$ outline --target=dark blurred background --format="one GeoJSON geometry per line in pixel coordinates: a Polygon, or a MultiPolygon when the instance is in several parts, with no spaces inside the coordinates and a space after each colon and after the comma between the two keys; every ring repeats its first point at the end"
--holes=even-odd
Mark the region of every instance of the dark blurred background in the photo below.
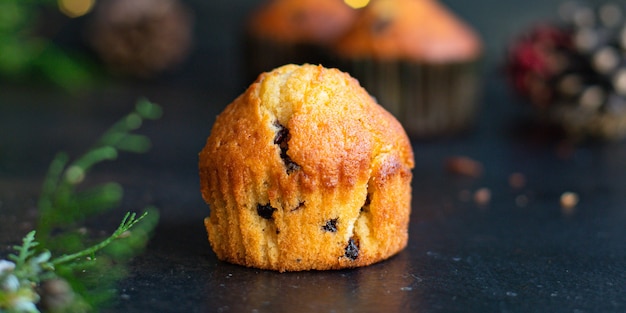
{"type": "MultiPolygon", "coordinates": [[[[42,169],[29,162],[50,159],[56,148],[79,149],[103,129],[112,118],[128,111],[135,98],[144,96],[164,106],[166,117],[193,116],[202,122],[196,124],[191,121],[180,127],[179,133],[201,131],[197,138],[207,137],[210,125],[216,114],[246,88],[252,82],[245,72],[243,34],[248,17],[264,1],[256,0],[222,0],[200,1],[189,0],[179,2],[187,12],[191,38],[189,47],[184,49],[187,53],[176,64],[150,75],[139,76],[110,70],[89,40],[94,37],[93,25],[101,8],[112,0],[62,0],[58,2],[94,4],[88,13],[72,18],[61,12],[56,1],[42,0],[30,2],[5,1],[0,14],[0,123],[0,148],[5,160],[0,166],[0,174],[16,174],[31,170],[40,173],[42,169]],[[41,144],[52,127],[62,131],[58,126],[67,114],[79,119],[83,114],[86,125],[69,126],[68,142],[58,142],[59,147],[41,144]],[[23,60],[30,50],[40,51],[30,45],[29,40],[54,47],[45,59],[28,62],[23,60]],[[110,119],[89,120],[88,116],[94,109],[99,114],[112,114],[110,119]],[[58,119],[52,120],[41,111],[54,111],[58,119]],[[23,142],[29,142],[28,147],[43,146],[37,153],[24,146],[23,142]],[[25,119],[31,121],[28,132],[21,128],[25,119]],[[27,65],[15,66],[19,60],[27,65]]],[[[483,39],[485,50],[482,64],[485,81],[494,80],[499,83],[502,58],[507,45],[517,33],[537,22],[555,19],[560,0],[507,1],[487,0],[471,1],[447,0],[442,2],[477,31],[483,39]]],[[[183,135],[169,134],[163,141],[181,145],[183,135]]],[[[124,34],[128,31],[102,28],[106,31],[124,34]]],[[[134,0],[144,3],[150,8],[150,1],[134,0]]],[[[489,109],[489,103],[484,103],[482,109],[489,109]]],[[[156,27],[166,28],[171,26],[161,24],[156,27]]],[[[109,15],[121,16],[120,12],[109,15]]],[[[192,140],[197,147],[202,145],[192,140]]],[[[156,50],[151,54],[158,55],[156,50]]]]}
{"type": "MultiPolygon", "coordinates": [[[[244,68],[241,39],[247,19],[251,12],[263,2],[258,0],[215,0],[211,1],[190,1],[186,2],[193,11],[196,18],[195,30],[196,46],[182,73],[186,78],[185,82],[221,92],[225,90],[232,96],[242,92],[249,82],[241,75],[244,68]]],[[[506,45],[516,33],[535,22],[555,17],[560,1],[556,0],[509,1],[487,0],[469,1],[457,0],[442,1],[461,18],[474,27],[484,40],[486,68],[490,71],[496,70],[506,45]]]]}
{"type": "MultiPolygon", "coordinates": [[[[85,151],[101,133],[122,115],[129,112],[138,98],[145,97],[163,107],[164,115],[161,121],[147,123],[140,131],[148,134],[153,141],[153,148],[148,155],[122,157],[132,170],[123,172],[147,200],[168,201],[190,200],[189,208],[198,210],[196,215],[200,218],[207,213],[196,208],[205,208],[199,195],[197,176],[197,154],[203,146],[215,116],[252,82],[245,72],[243,35],[248,17],[264,1],[258,0],[188,0],[179,2],[189,14],[191,41],[186,55],[176,65],[151,75],[139,76],[112,71],[90,43],[94,22],[101,7],[114,0],[58,0],[79,3],[94,3],[92,11],[73,19],[61,12],[56,1],[42,0],[25,3],[18,0],[0,3],[5,8],[0,10],[0,70],[3,60],[9,60],[0,74],[0,185],[5,205],[15,199],[14,208],[32,207],[48,164],[59,150],[75,156],[85,151]],[[8,71],[15,64],[9,56],[19,62],[31,46],[25,44],[34,37],[38,44],[46,44],[55,48],[45,59],[8,71]],[[170,187],[179,193],[154,195],[150,191],[170,187]],[[10,55],[7,45],[18,51],[10,55]],[[22,8],[12,13],[7,7],[22,8]],[[145,177],[138,181],[133,176],[145,177]]],[[[482,100],[481,110],[496,110],[478,121],[476,130],[489,134],[496,126],[482,127],[492,122],[509,103],[501,103],[509,93],[500,72],[503,54],[507,45],[517,33],[537,22],[556,18],[560,0],[501,1],[497,0],[481,0],[473,1],[447,0],[442,2],[481,35],[485,49],[482,64],[485,87],[495,91],[482,100]]],[[[181,211],[164,208],[163,214],[175,219],[181,211]]],[[[158,3],[153,0],[126,0],[131,3],[158,3]]],[[[117,31],[119,36],[129,32],[104,27],[105,31],[117,31]]],[[[118,164],[103,165],[114,173],[118,164]]],[[[110,17],[127,16],[117,12],[110,17]]],[[[169,25],[159,24],[163,29],[169,25]]]]}
{"type": "MultiPolygon", "coordinates": [[[[242,36],[247,19],[253,10],[264,2],[259,0],[240,0],[230,1],[224,0],[198,1],[188,0],[181,3],[189,9],[193,18],[193,45],[189,55],[178,68],[166,72],[146,83],[165,83],[185,86],[195,89],[223,94],[233,97],[242,92],[249,83],[242,74],[244,70],[242,36]]],[[[516,33],[535,22],[554,18],[561,1],[555,0],[508,1],[486,0],[473,1],[448,0],[440,2],[445,4],[461,18],[474,27],[483,39],[485,47],[485,67],[489,73],[496,69],[506,45],[516,33]]],[[[94,18],[94,12],[72,19],[66,17],[52,7],[45,10],[41,22],[45,27],[46,35],[63,48],[83,53],[88,58],[97,61],[97,57],[86,42],[88,35],[88,25],[94,18]]],[[[108,0],[98,0],[94,11],[108,0]]]]}

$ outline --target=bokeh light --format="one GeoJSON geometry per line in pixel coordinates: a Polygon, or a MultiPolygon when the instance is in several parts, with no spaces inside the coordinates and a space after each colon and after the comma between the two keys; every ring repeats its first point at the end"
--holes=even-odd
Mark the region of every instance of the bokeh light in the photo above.
{"type": "Polygon", "coordinates": [[[370,1],[368,0],[344,0],[345,3],[351,7],[355,9],[359,9],[364,7],[368,5],[370,1]]]}
{"type": "Polygon", "coordinates": [[[58,5],[61,12],[66,15],[73,18],[82,16],[90,12],[95,4],[95,0],[58,0],[58,5]]]}

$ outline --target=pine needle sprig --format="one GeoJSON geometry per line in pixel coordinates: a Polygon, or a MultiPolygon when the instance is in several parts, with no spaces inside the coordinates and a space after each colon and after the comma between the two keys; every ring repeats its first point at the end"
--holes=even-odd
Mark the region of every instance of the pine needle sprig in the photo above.
{"type": "Polygon", "coordinates": [[[62,152],[57,154],[51,163],[44,181],[40,198],[38,203],[39,215],[38,228],[40,235],[40,242],[47,244],[54,229],[70,226],[87,218],[110,209],[118,205],[123,195],[123,189],[118,183],[112,182],[81,190],[77,189],[84,181],[86,176],[94,166],[102,162],[115,160],[118,156],[120,151],[135,153],[145,153],[150,147],[150,141],[146,136],[131,133],[141,126],[144,120],[154,120],[160,118],[162,110],[159,106],[145,99],[139,99],[135,106],[135,110],[122,118],[107,130],[88,151],[71,162],[66,153],[62,152]]]}
{"type": "Polygon", "coordinates": [[[53,267],[57,265],[69,262],[75,260],[83,258],[88,257],[94,258],[94,253],[104,248],[113,242],[113,240],[117,239],[123,234],[128,231],[137,223],[149,214],[145,211],[140,217],[136,218],[136,214],[128,212],[124,217],[121,223],[111,236],[97,244],[90,247],[81,251],[68,255],[64,255],[53,260],[50,263],[53,267]]]}
{"type": "Polygon", "coordinates": [[[120,204],[123,193],[122,186],[114,181],[88,187],[81,187],[88,173],[99,163],[116,159],[121,151],[143,153],[150,148],[151,142],[146,136],[132,133],[140,127],[144,120],[158,119],[162,114],[161,107],[147,100],[142,99],[137,102],[133,111],[111,126],[87,152],[72,161],[66,153],[60,152],[53,159],[44,178],[38,205],[39,218],[36,229],[25,235],[21,245],[14,246],[15,254],[10,254],[6,260],[0,258],[0,313],[28,313],[44,311],[63,312],[91,312],[104,303],[110,303],[115,293],[115,284],[127,274],[126,262],[143,251],[158,221],[159,215],[155,207],[147,206],[143,215],[128,212],[112,234],[94,244],[82,223],[88,218],[111,209],[120,204]],[[54,290],[55,295],[51,296],[46,290],[54,290]]]}
{"type": "MultiPolygon", "coordinates": [[[[22,245],[17,245],[13,247],[17,254],[9,254],[8,259],[12,261],[0,260],[0,312],[39,312],[37,305],[42,298],[37,289],[38,285],[43,282],[66,283],[55,272],[56,268],[63,264],[73,263],[72,266],[76,266],[86,259],[90,262],[96,262],[95,253],[110,245],[115,240],[120,238],[141,220],[147,216],[149,212],[145,212],[137,218],[135,213],[128,212],[116,230],[104,240],[90,247],[75,253],[52,258],[50,251],[45,250],[39,253],[36,249],[40,244],[35,240],[36,230],[31,231],[22,239],[22,245]]],[[[63,311],[73,308],[80,308],[88,311],[89,305],[76,296],[72,290],[68,289],[69,296],[66,298],[79,301],[62,303],[62,307],[55,308],[63,311]]]]}

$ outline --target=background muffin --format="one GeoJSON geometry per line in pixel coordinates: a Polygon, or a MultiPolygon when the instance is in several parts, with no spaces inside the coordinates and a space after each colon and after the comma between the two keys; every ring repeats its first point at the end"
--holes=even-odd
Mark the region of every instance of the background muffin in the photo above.
{"type": "Polygon", "coordinates": [[[341,0],[269,0],[253,13],[248,23],[245,36],[247,73],[253,79],[260,73],[288,63],[301,64],[305,63],[322,64],[328,67],[332,66],[330,58],[327,51],[328,45],[332,43],[350,27],[356,16],[357,11],[348,6],[341,0]]]}
{"type": "Polygon", "coordinates": [[[205,221],[210,243],[219,259],[246,266],[283,271],[336,269],[368,265],[390,257],[405,247],[408,239],[413,153],[407,136],[399,123],[372,99],[356,80],[339,70],[310,65],[288,65],[264,74],[218,116],[206,144],[199,157],[202,196],[210,206],[211,214],[205,221]]]}
{"type": "Polygon", "coordinates": [[[335,52],[343,62],[342,66],[358,79],[369,92],[384,106],[402,122],[409,135],[421,137],[457,132],[469,126],[473,120],[476,109],[478,85],[476,63],[480,56],[482,47],[480,40],[473,30],[435,0],[375,0],[365,7],[349,32],[341,38],[335,47],[335,52]]]}
{"type": "Polygon", "coordinates": [[[88,29],[88,40],[95,51],[109,69],[116,73],[142,78],[150,78],[174,69],[186,59],[192,47],[192,38],[193,18],[191,13],[184,3],[177,0],[108,0],[98,5],[88,29]]]}

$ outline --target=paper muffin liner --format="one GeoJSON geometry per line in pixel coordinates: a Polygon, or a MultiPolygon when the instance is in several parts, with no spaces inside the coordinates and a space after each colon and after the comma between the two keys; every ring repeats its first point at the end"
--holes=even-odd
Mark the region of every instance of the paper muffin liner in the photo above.
{"type": "Polygon", "coordinates": [[[344,64],[346,68],[377,101],[398,119],[411,137],[429,137],[457,133],[470,127],[473,123],[478,107],[480,84],[478,73],[478,65],[476,61],[450,64],[436,64],[414,63],[399,61],[384,62],[371,60],[352,60],[344,64]]]}
{"type": "MultiPolygon", "coordinates": [[[[307,187],[281,189],[275,177],[255,177],[251,171],[245,171],[243,175],[228,171],[221,173],[215,171],[209,172],[202,178],[218,183],[216,190],[210,191],[212,215],[204,220],[210,244],[218,259],[243,266],[280,271],[326,270],[362,267],[387,260],[407,247],[411,196],[410,182],[412,177],[409,168],[400,168],[394,157],[381,157],[381,164],[372,164],[372,177],[353,186],[312,191],[307,187]],[[289,207],[289,202],[298,197],[301,202],[289,207]],[[243,181],[249,182],[250,186],[242,186],[243,181]],[[270,201],[270,194],[278,198],[270,201]],[[241,200],[237,195],[245,195],[241,200]]],[[[301,173],[292,175],[302,177],[301,173]]]]}

